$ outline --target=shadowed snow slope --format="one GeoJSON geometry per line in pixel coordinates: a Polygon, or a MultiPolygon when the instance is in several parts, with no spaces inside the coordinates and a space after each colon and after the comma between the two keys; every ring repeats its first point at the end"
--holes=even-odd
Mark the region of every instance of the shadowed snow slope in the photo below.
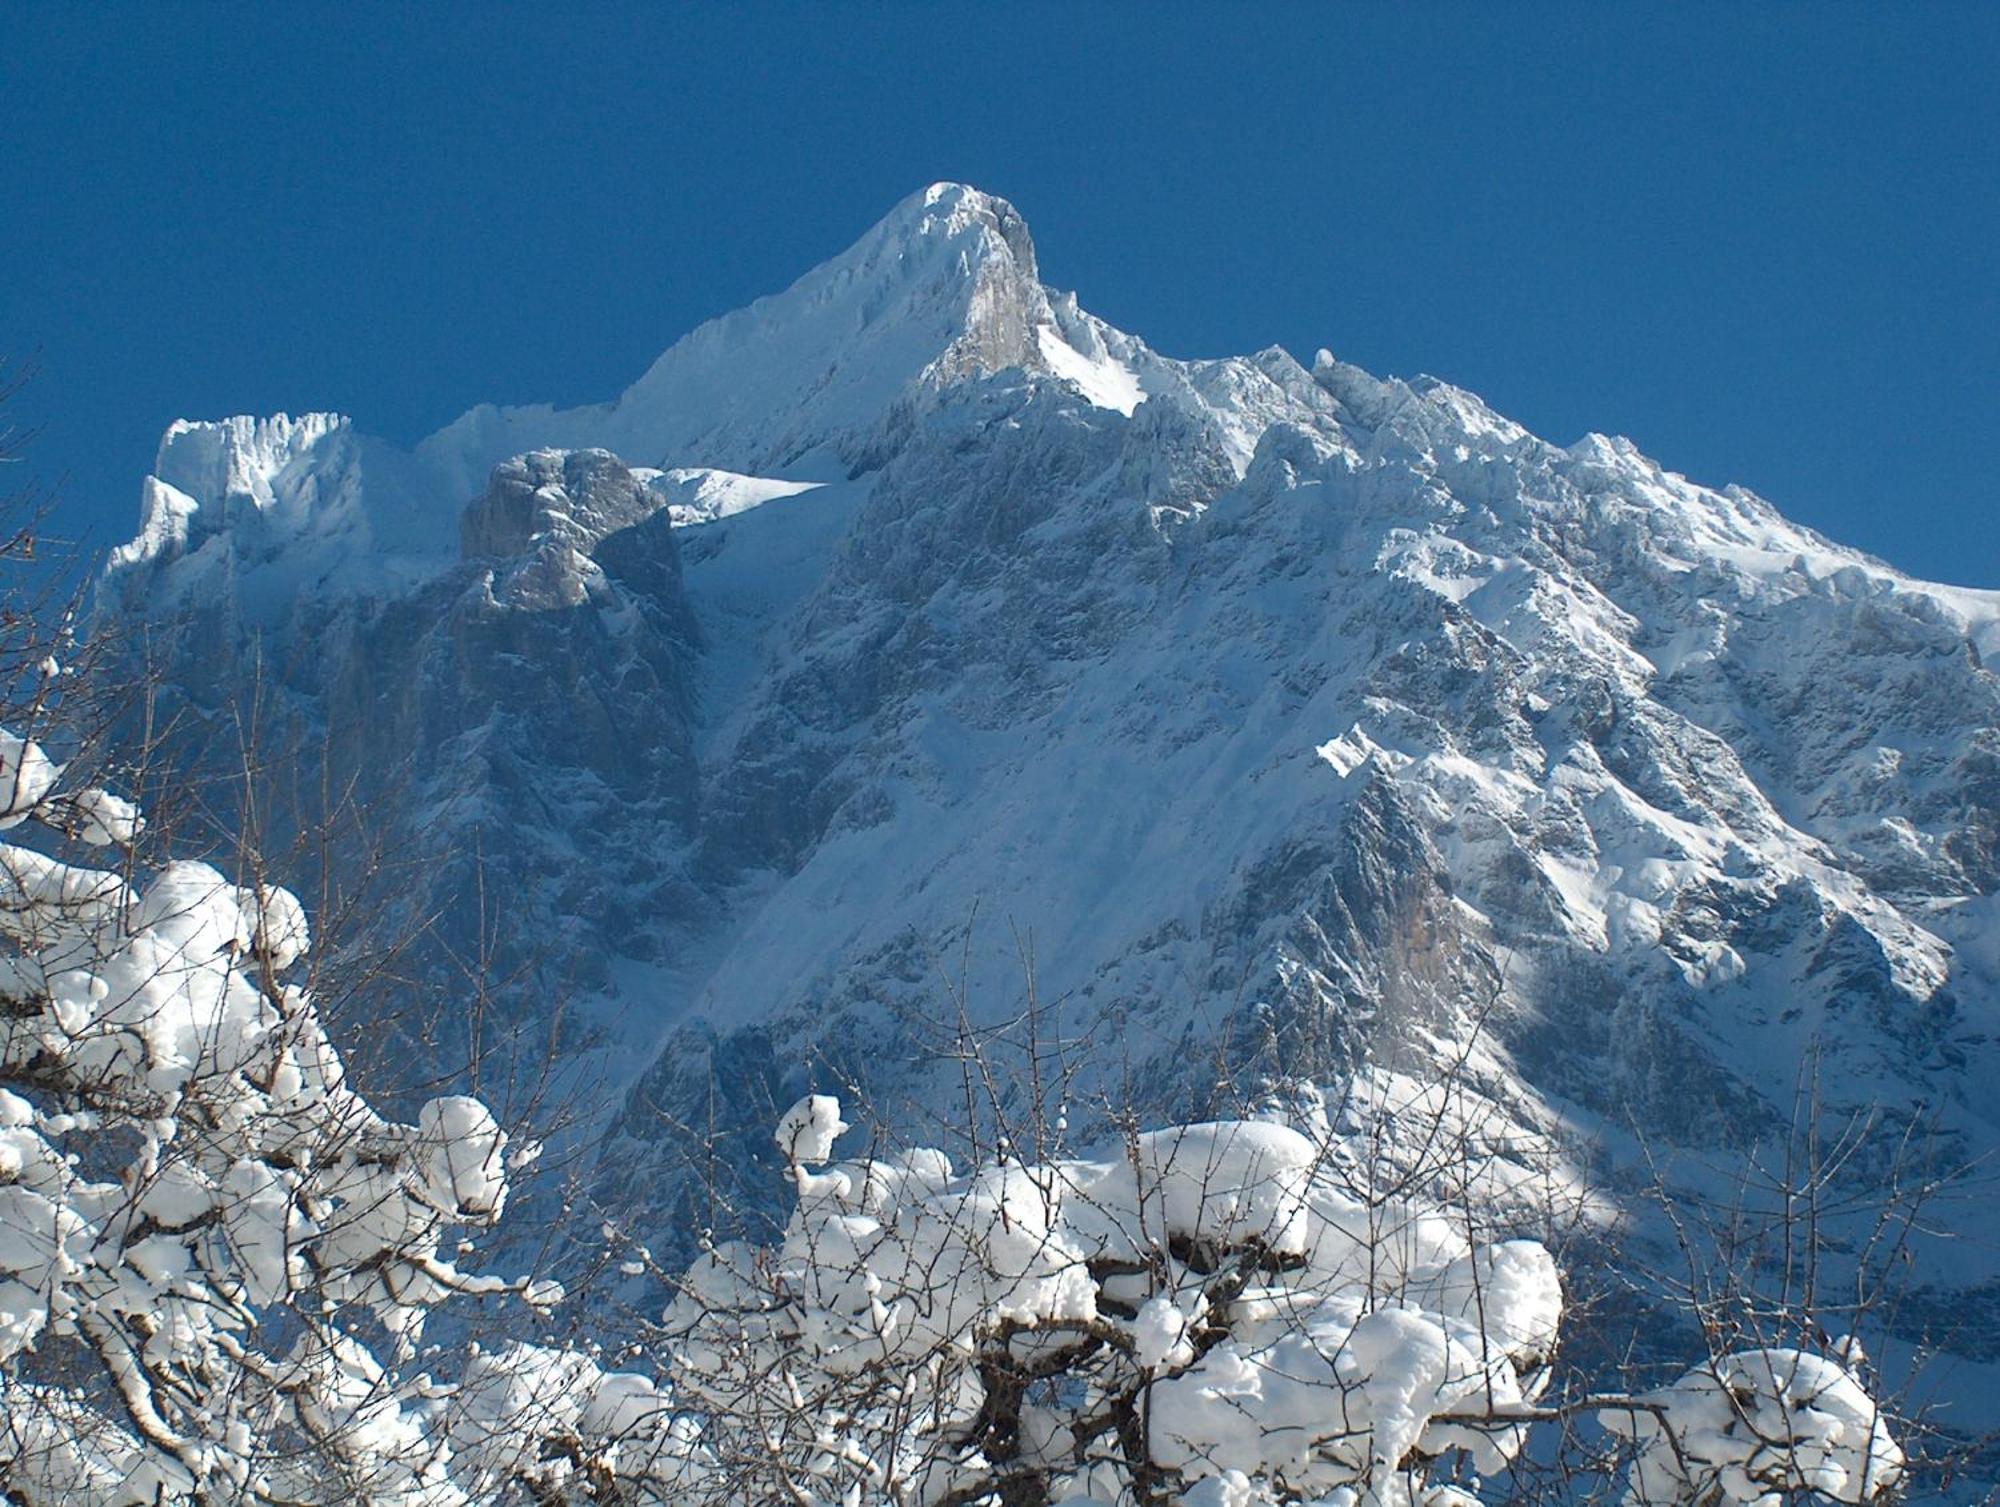
{"type": "MultiPolygon", "coordinates": [[[[812,1085],[857,1077],[887,1106],[942,1101],[924,1054],[963,965],[976,1018],[1015,1012],[1028,948],[1055,1032],[1091,1038],[1086,1075],[1183,1113],[1215,1102],[1218,1069],[1255,1088],[1365,1079],[1381,1101],[1463,1051],[1514,1193],[1534,1184],[1523,1136],[1597,1136],[1612,1173],[1639,1143],[1729,1157],[1786,1127],[1802,1063],[1816,1050],[1829,1114],[1878,1113],[1885,1147],[1920,1109],[1951,1156],[1995,1149],[2000,899],[2000,594],[1923,584],[1795,526],[1747,491],[1698,487],[1611,438],[1550,445],[1445,383],[1378,379],[1327,356],[1170,361],[1040,285],[1026,226],[1004,201],[941,183],[789,289],[690,333],[612,404],[573,410],[479,408],[403,455],[328,417],[175,425],[146,484],[141,535],[112,563],[106,607],[181,632],[173,678],[199,707],[241,692],[258,642],[288,715],[383,789],[387,822],[440,850],[436,901],[465,926],[474,849],[511,929],[587,997],[573,1051],[607,1070],[624,1098],[603,1117],[605,1195],[670,1202],[673,1118],[709,1114],[712,1082],[744,1137],[812,1085]]],[[[1906,1340],[1968,1292],[2000,1307],[1988,1260],[1970,1244],[1921,1252],[1931,1302],[1906,1340]]],[[[1956,1341],[1975,1359],[2000,1357],[2000,1331],[1956,1341]]]]}

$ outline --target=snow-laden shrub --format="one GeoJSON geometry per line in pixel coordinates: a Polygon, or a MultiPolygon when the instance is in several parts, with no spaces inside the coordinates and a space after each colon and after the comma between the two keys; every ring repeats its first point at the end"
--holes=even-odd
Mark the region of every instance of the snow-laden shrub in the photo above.
{"type": "Polygon", "coordinates": [[[1725,1500],[1771,1506],[1799,1493],[1816,1493],[1842,1502],[1867,1502],[1893,1488],[1903,1473],[1904,1458],[1872,1398],[1846,1366],[1832,1359],[1787,1348],[1764,1348],[1730,1354],[1687,1373],[1670,1387],[1638,1396],[1628,1409],[1606,1409],[1602,1415],[1607,1427],[1640,1441],[1628,1495],[1634,1505],[1725,1500]]]}
{"type": "Polygon", "coordinates": [[[1331,1177],[1325,1150],[1291,1128],[1257,1121],[1185,1126],[1134,1137],[1119,1156],[1030,1164],[1012,1160],[959,1172],[936,1150],[835,1164],[831,1145],[844,1128],[837,1100],[814,1096],[785,1115],[777,1134],[799,1196],[777,1246],[722,1245],[696,1263],[667,1316],[664,1353],[702,1468],[679,1483],[686,1502],[1185,1504],[1191,1507],[1455,1503],[1522,1451],[1532,1425],[1590,1411],[1641,1442],[1628,1487],[1633,1502],[1763,1501],[1768,1493],[1803,1489],[1859,1504],[1896,1483],[1903,1462],[1866,1390],[1837,1362],[1788,1350],[1735,1354],[1643,1398],[1548,1398],[1564,1295],[1553,1257],[1535,1241],[1471,1242],[1447,1211],[1357,1201],[1331,1177]]]}
{"type": "MultiPolygon", "coordinates": [[[[482,1103],[458,1096],[431,1100],[411,1126],[382,1118],[350,1084],[306,992],[284,978],[311,945],[303,907],[285,890],[241,887],[207,864],[172,862],[151,874],[70,864],[13,841],[0,843],[0,1494],[28,1504],[243,1501],[456,1503],[487,1499],[522,1474],[476,1436],[482,1423],[540,1447],[546,1430],[494,1392],[495,1360],[476,1355],[454,1383],[414,1374],[407,1364],[431,1309],[453,1295],[511,1290],[538,1304],[557,1296],[551,1287],[461,1272],[450,1257],[461,1234],[500,1219],[515,1149],[482,1103]]],[[[34,742],[0,731],[0,825],[13,832],[32,820],[98,845],[130,844],[144,825],[132,804],[101,790],[60,793],[61,770],[34,742]]],[[[581,1420],[602,1374],[580,1356],[554,1363],[581,1420]]]]}

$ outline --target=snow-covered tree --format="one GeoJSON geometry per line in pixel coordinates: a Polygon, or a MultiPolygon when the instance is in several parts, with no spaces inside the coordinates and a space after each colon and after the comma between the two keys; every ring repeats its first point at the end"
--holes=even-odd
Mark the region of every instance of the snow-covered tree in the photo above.
{"type": "Polygon", "coordinates": [[[1537,1425],[1587,1414],[1640,1442],[1626,1485],[1631,1503],[1765,1503],[1795,1492],[1864,1504],[1895,1489],[1904,1460],[1869,1393],[1840,1359],[1776,1348],[1725,1355],[1643,1395],[1548,1396],[1564,1301],[1553,1257],[1533,1240],[1474,1245],[1450,1210],[1372,1205],[1343,1189],[1322,1146],[1284,1125],[1250,1121],[1184,1126],[1131,1137],[1122,1153],[1102,1159],[999,1160],[959,1173],[935,1150],[834,1164],[831,1146],[844,1127],[837,1100],[814,1096],[794,1107],[777,1132],[797,1189],[796,1209],[776,1246],[720,1245],[694,1265],[664,1324],[663,1356],[696,1445],[670,1499],[707,1502],[1027,1504],[1433,1504],[1476,1502],[1481,1479],[1508,1467],[1537,1425]]]}
{"type": "Polygon", "coordinates": [[[97,787],[65,791],[61,770],[35,741],[0,732],[0,940],[0,1473],[17,1500],[62,1501],[399,1499],[442,1479],[446,1454],[393,1364],[411,1355],[429,1310],[449,1295],[513,1288],[537,1302],[552,1291],[459,1272],[448,1255],[458,1231],[493,1224],[505,1204],[509,1142],[484,1105],[463,1096],[432,1099],[410,1125],[384,1120],[350,1084],[308,996],[284,977],[309,947],[306,916],[288,891],[240,886],[204,863],[174,862],[140,873],[128,851],[144,822],[132,804],[97,787]],[[111,867],[61,861],[11,835],[28,822],[112,852],[111,867]]]}

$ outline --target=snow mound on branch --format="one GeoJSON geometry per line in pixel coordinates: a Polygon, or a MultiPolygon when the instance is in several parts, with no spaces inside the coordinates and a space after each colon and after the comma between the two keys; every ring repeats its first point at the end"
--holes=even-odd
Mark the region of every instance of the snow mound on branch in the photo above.
{"type": "Polygon", "coordinates": [[[1080,1189],[1086,1199],[1174,1238],[1228,1245],[1258,1243],[1284,1256],[1303,1254],[1310,1238],[1308,1190],[1324,1152],[1296,1130],[1259,1121],[1182,1126],[1139,1136],[1129,1161],[1111,1164],[1099,1179],[1080,1189]]]}
{"type": "Polygon", "coordinates": [[[1906,1462],[1873,1398],[1851,1372],[1834,1360],[1793,1349],[1767,1348],[1732,1354],[1691,1371],[1670,1387],[1640,1396],[1630,1408],[1606,1409],[1599,1415],[1606,1428],[1640,1442],[1626,1500],[1633,1507],[1651,1507],[1706,1498],[1718,1491],[1727,1502],[1768,1506],[1805,1490],[1847,1503],[1869,1503],[1900,1482],[1906,1462]]]}
{"type": "Polygon", "coordinates": [[[71,804],[81,823],[79,834],[83,841],[94,846],[128,845],[136,839],[144,825],[136,804],[103,789],[86,789],[72,797],[71,804]]]}
{"type": "Polygon", "coordinates": [[[8,732],[0,732],[0,830],[10,829],[24,820],[44,798],[56,782],[60,771],[37,744],[8,732]]]}
{"type": "Polygon", "coordinates": [[[506,1187],[504,1156],[507,1139],[488,1108],[478,1100],[463,1095],[432,1099],[420,1109],[418,1127],[426,1154],[426,1184],[439,1209],[451,1214],[499,1216],[504,1202],[506,1187]]]}
{"type": "Polygon", "coordinates": [[[839,1099],[830,1096],[812,1095],[800,1100],[781,1120],[774,1138],[789,1163],[798,1166],[823,1164],[831,1155],[834,1142],[850,1127],[842,1120],[839,1099]]]}

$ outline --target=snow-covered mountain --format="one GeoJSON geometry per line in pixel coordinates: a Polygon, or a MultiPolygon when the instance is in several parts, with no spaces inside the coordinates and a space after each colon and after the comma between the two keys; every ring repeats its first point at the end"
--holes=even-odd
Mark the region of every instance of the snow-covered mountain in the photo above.
{"type": "MultiPolygon", "coordinates": [[[[1171,360],[1041,284],[1026,224],[1003,200],[939,183],[787,290],[688,334],[616,401],[591,408],[477,408],[406,454],[329,415],[175,424],[144,487],[139,535],[110,564],[105,607],[165,636],[171,678],[194,709],[218,708],[260,674],[284,717],[374,795],[379,822],[430,854],[433,893],[467,935],[482,924],[569,989],[561,1036],[616,1091],[601,1124],[601,1195],[660,1199],[685,1121],[760,1129],[809,1082],[859,1081],[892,1116],[939,1103],[959,1076],[934,1050],[959,1013],[992,1028],[1021,1011],[1025,977],[1090,1090],[1197,1108],[1233,1083],[1343,1082],[1363,1062],[1384,1094],[1463,1058],[1491,1148],[1523,1166],[1539,1137],[1612,1190],[1667,1149],[1722,1165],[1791,1124],[1804,1062],[1815,1061],[1825,1115],[1875,1115],[1862,1172],[1919,1123],[1942,1161],[2000,1148],[2000,677],[2000,593],[1925,584],[1795,525],[1748,491],[1700,487],[1605,435],[1551,445],[1442,381],[1378,379],[1327,354],[1171,360]]],[[[1992,1217],[1970,1214],[1972,1238],[1928,1246],[1902,1341],[1944,1340],[1972,1368],[2000,1361],[1992,1217]]],[[[540,1032],[555,1009],[530,993],[511,1007],[540,1032]]]]}

